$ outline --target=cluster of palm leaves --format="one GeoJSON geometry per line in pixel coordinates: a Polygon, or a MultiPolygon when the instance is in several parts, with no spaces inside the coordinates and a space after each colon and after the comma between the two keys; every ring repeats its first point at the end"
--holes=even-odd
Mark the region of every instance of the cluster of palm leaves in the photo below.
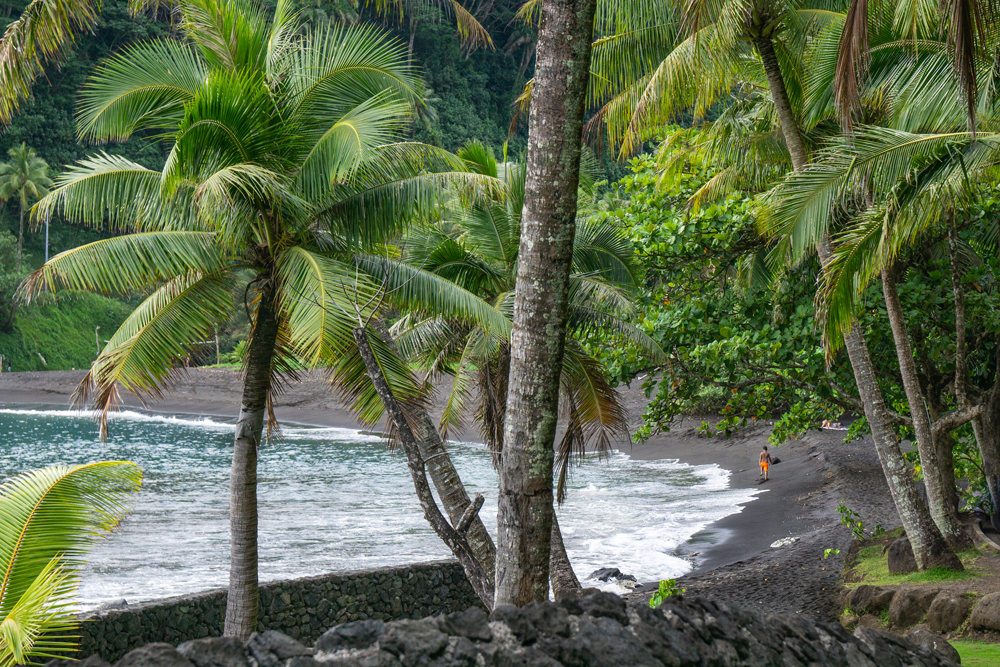
{"type": "Polygon", "coordinates": [[[109,534],[127,513],[142,480],[142,471],[130,462],[112,461],[72,466],[54,466],[25,473],[0,485],[0,666],[22,665],[40,659],[60,657],[75,645],[73,632],[78,624],[74,601],[84,556],[96,540],[109,534]]]}
{"type": "MultiPolygon", "coordinates": [[[[241,308],[252,325],[245,350],[242,410],[237,424],[231,479],[231,572],[225,633],[246,636],[257,626],[256,454],[275,422],[271,407],[284,382],[294,379],[294,368],[328,368],[335,386],[350,398],[362,422],[378,423],[388,407],[372,378],[377,374],[413,424],[424,416],[429,384],[415,375],[410,362],[424,360],[431,376],[443,372],[456,377],[443,427],[458,423],[468,409],[474,380],[482,398],[477,414],[490,444],[501,449],[508,350],[525,167],[496,161],[482,146],[472,145],[457,155],[426,145],[401,140],[425,92],[402,44],[373,26],[306,23],[287,0],[271,10],[253,0],[179,0],[173,4],[178,36],[129,46],[100,65],[82,90],[77,120],[80,138],[91,143],[121,142],[138,132],[150,132],[171,149],[161,171],[101,151],[67,169],[32,211],[38,221],[56,215],[119,235],[59,254],[30,276],[20,291],[27,301],[47,292],[86,290],[111,295],[147,295],[101,351],[75,396],[100,410],[102,433],[123,389],[145,399],[158,398],[191,349],[241,308]],[[394,337],[378,330],[383,320],[398,315],[394,337]],[[376,361],[374,370],[358,346],[359,332],[376,361]]],[[[581,222],[574,255],[572,329],[580,334],[599,327],[662,357],[657,345],[631,326],[629,248],[613,228],[581,222]]],[[[572,338],[562,371],[568,428],[563,443],[563,482],[571,453],[606,448],[624,429],[625,414],[596,362],[572,338]]],[[[465,507],[447,507],[455,522],[465,507]]]]}

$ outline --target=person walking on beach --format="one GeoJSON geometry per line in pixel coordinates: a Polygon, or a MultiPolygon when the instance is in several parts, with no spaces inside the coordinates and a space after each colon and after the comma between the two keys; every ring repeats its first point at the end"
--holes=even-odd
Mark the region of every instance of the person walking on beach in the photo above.
{"type": "Polygon", "coordinates": [[[764,446],[759,458],[759,462],[761,473],[762,481],[766,482],[768,479],[768,472],[769,466],[772,460],[766,446],[764,446]]]}

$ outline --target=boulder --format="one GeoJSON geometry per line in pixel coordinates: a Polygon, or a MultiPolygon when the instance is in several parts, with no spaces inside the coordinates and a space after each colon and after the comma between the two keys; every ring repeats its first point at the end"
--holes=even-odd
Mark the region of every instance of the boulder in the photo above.
{"type": "Polygon", "coordinates": [[[621,597],[612,593],[596,591],[577,599],[570,599],[562,600],[558,603],[571,614],[576,615],[589,614],[596,617],[609,617],[626,626],[629,622],[626,611],[626,604],[621,597]]]}
{"type": "Polygon", "coordinates": [[[493,636],[486,613],[482,609],[475,607],[471,607],[465,611],[450,613],[442,618],[442,628],[447,634],[486,642],[491,641],[493,636]]]}
{"type": "Polygon", "coordinates": [[[449,636],[438,629],[437,624],[432,618],[421,620],[406,620],[394,621],[386,624],[384,632],[379,638],[379,644],[382,649],[397,657],[404,667],[411,667],[428,662],[440,656],[449,644],[449,636]]]}
{"type": "Polygon", "coordinates": [[[111,667],[109,663],[97,655],[92,655],[82,660],[77,660],[62,658],[51,660],[45,663],[45,667],[111,667]]]}
{"type": "Polygon", "coordinates": [[[923,648],[929,652],[935,652],[941,655],[955,663],[960,664],[961,658],[957,650],[948,642],[943,637],[925,629],[914,629],[904,635],[904,638],[914,645],[923,648]]]}
{"type": "Polygon", "coordinates": [[[877,614],[888,609],[896,591],[876,586],[862,585],[848,592],[845,601],[846,606],[857,614],[871,613],[877,614]]]}
{"type": "Polygon", "coordinates": [[[593,572],[589,577],[604,582],[614,579],[618,581],[636,581],[636,578],[632,575],[624,574],[617,568],[602,568],[593,572]]]}
{"type": "Polygon", "coordinates": [[[253,633],[246,644],[247,654],[256,662],[258,667],[283,667],[287,660],[298,657],[311,657],[313,651],[285,634],[273,630],[269,630],[262,633],[253,633]]]}
{"type": "Polygon", "coordinates": [[[950,592],[942,591],[933,600],[926,614],[926,621],[931,631],[938,633],[947,633],[958,629],[966,619],[973,605],[973,601],[963,595],[950,592]]]}
{"type": "Polygon", "coordinates": [[[880,630],[884,629],[884,625],[882,621],[879,617],[872,614],[866,614],[861,616],[856,626],[857,627],[871,628],[880,630]]]}
{"type": "Polygon", "coordinates": [[[858,616],[850,613],[846,613],[839,618],[840,622],[843,627],[849,631],[852,631],[858,624],[860,620],[858,616]]]}
{"type": "Polygon", "coordinates": [[[183,643],[177,647],[177,652],[184,656],[197,667],[247,667],[248,663],[244,644],[236,637],[214,637],[194,640],[183,643]]]}
{"type": "Polygon", "coordinates": [[[1000,592],[985,595],[973,608],[970,621],[970,625],[974,628],[995,631],[1000,631],[1000,592]]]}
{"type": "Polygon", "coordinates": [[[373,645],[384,631],[384,624],[381,620],[373,619],[355,621],[337,626],[324,633],[314,644],[315,653],[318,659],[322,659],[324,655],[333,654],[339,651],[349,649],[365,649],[373,645]]]}
{"type": "Polygon", "coordinates": [[[940,593],[940,588],[918,587],[907,587],[899,590],[895,593],[889,606],[889,617],[893,625],[902,628],[914,625],[923,619],[936,596],[940,593]]]}
{"type": "Polygon", "coordinates": [[[115,663],[115,667],[194,667],[192,663],[184,656],[179,653],[172,645],[164,643],[153,643],[136,649],[128,653],[115,663]]]}
{"type": "Polygon", "coordinates": [[[887,551],[888,565],[888,571],[892,574],[899,574],[915,572],[918,570],[917,564],[910,543],[909,539],[904,537],[897,539],[889,544],[887,551]]]}

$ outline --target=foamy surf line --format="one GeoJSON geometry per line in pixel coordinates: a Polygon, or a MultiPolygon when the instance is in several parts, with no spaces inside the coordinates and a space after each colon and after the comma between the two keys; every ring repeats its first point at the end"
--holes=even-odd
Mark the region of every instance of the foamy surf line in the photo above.
{"type": "MultiPolygon", "coordinates": [[[[108,421],[127,421],[143,423],[158,423],[189,427],[216,432],[231,432],[235,426],[232,421],[227,422],[205,416],[199,417],[188,417],[164,414],[148,413],[131,409],[108,412],[108,421]]],[[[359,442],[374,442],[383,440],[378,436],[347,428],[333,427],[312,427],[295,425],[280,428],[283,435],[300,439],[333,440],[359,442]]],[[[35,417],[76,418],[96,421],[101,413],[93,410],[53,409],[0,408],[0,414],[35,417]]]]}

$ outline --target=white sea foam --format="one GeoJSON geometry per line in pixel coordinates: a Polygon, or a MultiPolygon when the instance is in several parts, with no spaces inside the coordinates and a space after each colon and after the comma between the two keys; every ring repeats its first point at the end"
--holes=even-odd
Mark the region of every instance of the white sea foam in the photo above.
{"type": "MultiPolygon", "coordinates": [[[[107,443],[98,442],[90,411],[7,408],[0,408],[0,477],[55,462],[73,463],[113,457],[133,460],[145,469],[145,484],[132,515],[112,538],[97,546],[82,582],[80,597],[87,606],[123,596],[130,601],[175,595],[225,584],[228,568],[228,480],[232,424],[216,419],[152,414],[131,410],[114,413],[115,426],[107,443]]],[[[260,577],[265,580],[302,576],[319,572],[399,564],[446,557],[450,554],[424,521],[401,453],[388,451],[382,438],[347,429],[286,426],[280,439],[262,445],[258,470],[260,518],[260,577]]],[[[618,452],[602,461],[592,455],[571,469],[566,503],[557,509],[567,550],[583,583],[622,592],[617,582],[597,583],[588,576],[601,567],[616,567],[643,582],[679,576],[693,567],[683,543],[713,522],[737,511],[759,491],[729,489],[729,472],[714,465],[692,466],[670,460],[640,461],[618,452]]],[[[449,443],[455,464],[470,493],[483,493],[487,501],[482,513],[488,530],[495,532],[496,475],[484,446],[471,443],[449,443]]]]}

